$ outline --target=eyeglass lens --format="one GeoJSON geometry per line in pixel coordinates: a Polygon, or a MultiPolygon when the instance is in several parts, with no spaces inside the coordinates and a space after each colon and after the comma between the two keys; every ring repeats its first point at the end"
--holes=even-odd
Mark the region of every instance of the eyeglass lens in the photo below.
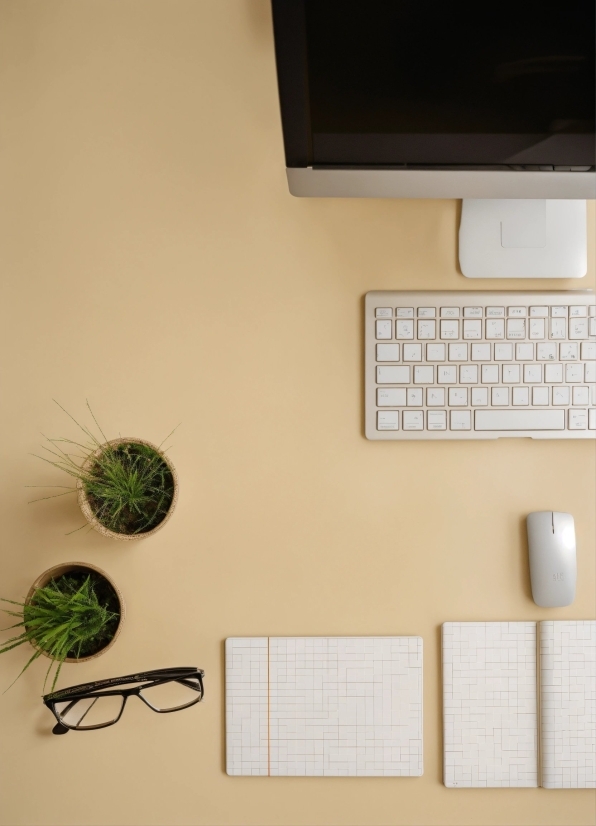
{"type": "Polygon", "coordinates": [[[161,711],[170,711],[184,708],[195,703],[200,698],[201,692],[201,687],[197,678],[190,678],[183,681],[172,681],[155,685],[147,688],[143,688],[140,693],[147,702],[155,709],[161,711]]]}
{"type": "Polygon", "coordinates": [[[68,726],[83,729],[106,725],[116,721],[122,709],[124,697],[115,695],[110,695],[59,702],[55,704],[55,709],[61,722],[68,726]]]}

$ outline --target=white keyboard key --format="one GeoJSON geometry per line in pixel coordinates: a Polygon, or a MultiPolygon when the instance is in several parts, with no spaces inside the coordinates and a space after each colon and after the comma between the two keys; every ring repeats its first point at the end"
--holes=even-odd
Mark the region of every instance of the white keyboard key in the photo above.
{"type": "Polygon", "coordinates": [[[588,417],[589,424],[588,425],[589,429],[594,430],[596,430],[596,408],[591,408],[588,412],[589,416],[588,417]]]}
{"type": "Polygon", "coordinates": [[[448,345],[448,357],[449,361],[457,361],[459,362],[468,360],[468,345],[464,343],[460,343],[454,344],[452,343],[448,345]]]}
{"type": "Polygon", "coordinates": [[[511,361],[513,358],[513,344],[509,343],[499,343],[494,345],[494,361],[511,361]]]}
{"type": "Polygon", "coordinates": [[[557,406],[566,405],[570,404],[570,388],[567,386],[563,386],[561,387],[553,387],[552,394],[552,404],[557,406]]]}
{"type": "Polygon", "coordinates": [[[534,361],[534,345],[531,343],[517,343],[516,346],[516,359],[519,361],[534,361]]]}
{"type": "Polygon", "coordinates": [[[592,336],[596,336],[596,318],[590,318],[589,321],[589,335],[592,336]]]}
{"type": "Polygon", "coordinates": [[[568,428],[571,430],[585,430],[588,426],[588,411],[579,409],[568,409],[568,428]]]}
{"type": "Polygon", "coordinates": [[[463,411],[458,411],[452,410],[450,413],[450,428],[452,431],[457,430],[471,430],[471,411],[467,410],[463,411]]]}
{"type": "Polygon", "coordinates": [[[536,386],[532,388],[532,404],[535,406],[548,406],[549,402],[549,388],[544,386],[536,387],[536,386]]]}
{"type": "Polygon", "coordinates": [[[376,344],[376,362],[386,362],[399,361],[400,357],[400,344],[376,344]]]}
{"type": "Polygon", "coordinates": [[[491,345],[488,343],[473,343],[471,347],[471,361],[491,361],[491,345]]]}
{"type": "Polygon", "coordinates": [[[533,318],[544,317],[548,317],[548,306],[534,306],[530,308],[530,317],[533,318]]]}
{"type": "Polygon", "coordinates": [[[460,383],[465,384],[476,384],[478,381],[478,365],[464,365],[460,366],[460,383]]]}
{"type": "Polygon", "coordinates": [[[468,320],[463,320],[463,338],[468,340],[475,339],[482,339],[482,320],[468,320]]]}
{"type": "Polygon", "coordinates": [[[481,380],[483,384],[498,384],[499,380],[499,369],[498,365],[487,365],[482,365],[481,380]]]}
{"type": "Polygon", "coordinates": [[[441,318],[459,318],[460,314],[460,307],[441,307],[440,312],[441,318]]]}
{"type": "Polygon", "coordinates": [[[480,406],[488,406],[488,388],[484,387],[480,387],[476,388],[471,388],[471,403],[473,407],[480,406]]]}
{"type": "Polygon", "coordinates": [[[406,388],[377,388],[377,407],[391,407],[406,406],[406,388]]]}
{"type": "Polygon", "coordinates": [[[483,307],[464,307],[464,318],[483,319],[483,307]]]}
{"type": "Polygon", "coordinates": [[[384,307],[380,307],[375,309],[375,314],[376,318],[381,318],[385,319],[388,318],[392,318],[393,314],[392,308],[384,307]]]}
{"type": "Polygon", "coordinates": [[[540,383],[542,380],[542,364],[524,364],[524,383],[540,383]]]}
{"type": "Polygon", "coordinates": [[[514,306],[514,307],[507,307],[507,313],[509,317],[521,318],[525,318],[527,315],[527,307],[514,306]]]}
{"type": "Polygon", "coordinates": [[[498,307],[490,306],[486,308],[486,314],[487,318],[498,318],[496,317],[503,318],[505,315],[505,307],[498,307]]]}
{"type": "Polygon", "coordinates": [[[596,359],[596,342],[581,342],[581,358],[585,360],[591,359],[596,359]]]}
{"type": "Polygon", "coordinates": [[[468,388],[456,388],[450,387],[449,389],[448,400],[449,406],[461,406],[465,407],[468,403],[468,388]]]}
{"type": "Polygon", "coordinates": [[[407,388],[407,407],[422,407],[423,392],[422,388],[407,388]]]}
{"type": "Polygon", "coordinates": [[[537,360],[542,361],[552,361],[556,360],[557,356],[557,344],[548,342],[549,343],[545,343],[537,344],[536,352],[536,356],[537,360]]]}
{"type": "Polygon", "coordinates": [[[566,339],[566,320],[563,318],[556,317],[550,319],[550,339],[566,339]]]}
{"type": "Polygon", "coordinates": [[[569,339],[574,340],[588,339],[588,318],[575,318],[569,320],[569,339]]]}
{"type": "Polygon", "coordinates": [[[407,344],[403,343],[403,362],[422,362],[422,344],[407,344]]]}
{"type": "Polygon", "coordinates": [[[402,319],[407,318],[414,318],[414,308],[410,308],[396,307],[396,318],[402,319]]]}
{"type": "Polygon", "coordinates": [[[432,384],[434,381],[434,367],[431,365],[426,365],[422,366],[414,366],[414,384],[432,384]]]}
{"type": "Polygon", "coordinates": [[[592,317],[596,317],[596,305],[589,305],[588,310],[588,316],[592,317]]]}
{"type": "Polygon", "coordinates": [[[446,410],[439,410],[431,411],[430,409],[427,413],[427,428],[429,431],[434,430],[446,430],[446,410]]]}
{"type": "Polygon", "coordinates": [[[494,406],[509,406],[509,388],[505,387],[493,387],[491,391],[491,404],[494,406]]]}
{"type": "Polygon", "coordinates": [[[534,409],[524,410],[491,410],[475,410],[475,430],[480,431],[514,431],[565,430],[565,415],[563,410],[538,410],[534,409]]]}
{"type": "Polygon", "coordinates": [[[502,370],[502,380],[504,384],[520,383],[520,364],[512,364],[510,365],[503,365],[502,370]]]}
{"type": "Polygon", "coordinates": [[[417,311],[418,318],[435,318],[436,314],[436,307],[419,307],[417,311]]]}
{"type": "Polygon", "coordinates": [[[403,411],[403,431],[424,430],[424,414],[422,410],[418,411],[403,411]]]}
{"type": "Polygon", "coordinates": [[[554,317],[561,318],[559,317],[567,318],[568,314],[568,306],[551,306],[551,317],[556,318],[554,317]]]}
{"type": "Polygon", "coordinates": [[[532,340],[540,340],[545,338],[546,327],[545,326],[545,319],[541,318],[535,319],[530,319],[529,328],[529,338],[532,340]]]}
{"type": "Polygon", "coordinates": [[[423,319],[418,321],[417,330],[417,335],[418,339],[427,340],[436,338],[436,324],[435,320],[427,320],[423,319]]]}
{"type": "Polygon", "coordinates": [[[376,339],[379,340],[392,339],[392,320],[376,320],[376,339]]]}
{"type": "Polygon", "coordinates": [[[547,363],[545,366],[544,381],[547,383],[559,383],[563,381],[563,364],[553,364],[547,363]]]}
{"type": "Polygon", "coordinates": [[[440,343],[436,344],[426,344],[426,360],[431,362],[434,361],[445,361],[446,353],[446,348],[445,344],[440,343]]]}
{"type": "Polygon", "coordinates": [[[459,339],[459,321],[455,320],[441,320],[440,325],[440,338],[445,340],[446,339],[459,339]]]}
{"type": "Polygon", "coordinates": [[[381,431],[390,430],[399,430],[399,411],[377,411],[377,430],[381,431]]]}
{"type": "Polygon", "coordinates": [[[580,405],[585,406],[589,405],[589,388],[584,386],[574,386],[572,389],[572,403],[575,405],[580,405]]]}
{"type": "Polygon", "coordinates": [[[512,390],[512,404],[515,406],[529,406],[529,387],[513,387],[512,390]]]}
{"type": "Polygon", "coordinates": [[[579,382],[583,381],[584,372],[582,364],[578,363],[567,363],[565,366],[565,381],[569,383],[572,382],[579,382]]]}
{"type": "Polygon", "coordinates": [[[592,361],[585,364],[585,372],[584,381],[589,384],[596,382],[596,361],[592,361]]]}
{"type": "Polygon", "coordinates": [[[397,320],[396,323],[396,339],[414,339],[414,324],[413,320],[397,320]]]}
{"type": "Polygon", "coordinates": [[[444,407],[445,405],[445,388],[441,387],[436,387],[432,388],[428,388],[426,392],[426,400],[427,407],[435,406],[444,407]]]}
{"type": "Polygon", "coordinates": [[[377,384],[410,384],[410,366],[377,366],[377,384]]]}
{"type": "Polygon", "coordinates": [[[437,384],[455,384],[457,381],[457,367],[454,365],[437,365],[437,384]]]}
{"type": "Polygon", "coordinates": [[[574,306],[569,306],[569,318],[583,318],[587,317],[587,307],[584,305],[578,305],[574,306]]]}
{"type": "Polygon", "coordinates": [[[526,335],[526,323],[525,319],[507,319],[507,339],[524,339],[526,335]]]}
{"type": "Polygon", "coordinates": [[[561,343],[559,346],[559,357],[561,361],[577,361],[579,358],[579,348],[577,342],[571,342],[569,343],[561,343]]]}
{"type": "Polygon", "coordinates": [[[486,323],[486,339],[505,339],[505,326],[504,319],[497,319],[487,318],[486,323]]]}

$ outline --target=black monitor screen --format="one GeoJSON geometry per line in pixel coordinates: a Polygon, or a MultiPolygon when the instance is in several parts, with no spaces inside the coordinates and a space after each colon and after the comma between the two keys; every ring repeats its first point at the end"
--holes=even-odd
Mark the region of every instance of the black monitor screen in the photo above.
{"type": "Polygon", "coordinates": [[[498,4],[411,0],[304,0],[305,37],[311,160],[313,164],[461,165],[578,166],[594,164],[595,78],[595,5],[593,0],[570,0],[552,5],[540,0],[501,0],[498,4]]]}

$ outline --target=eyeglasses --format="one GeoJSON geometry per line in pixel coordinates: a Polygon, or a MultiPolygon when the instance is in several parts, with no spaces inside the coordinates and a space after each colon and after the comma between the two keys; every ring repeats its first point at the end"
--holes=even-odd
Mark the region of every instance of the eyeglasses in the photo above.
{"type": "Polygon", "coordinates": [[[129,696],[137,696],[152,710],[159,713],[169,713],[187,708],[201,701],[204,694],[203,683],[204,671],[193,667],[181,667],[154,670],[75,686],[45,695],[42,700],[55,716],[57,723],[53,729],[53,734],[64,734],[71,730],[81,731],[103,728],[113,725],[119,721],[129,696]],[[131,687],[116,689],[116,686],[131,685],[131,687]]]}

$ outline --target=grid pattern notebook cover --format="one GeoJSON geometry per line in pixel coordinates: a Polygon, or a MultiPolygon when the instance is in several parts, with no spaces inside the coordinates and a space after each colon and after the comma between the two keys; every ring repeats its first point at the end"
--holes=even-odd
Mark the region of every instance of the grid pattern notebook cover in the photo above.
{"type": "Polygon", "coordinates": [[[534,787],[538,785],[536,675],[536,623],[530,622],[450,623],[443,624],[442,635],[444,707],[444,784],[449,787],[534,787]]]}
{"type": "Polygon", "coordinates": [[[596,788],[596,621],[546,621],[542,622],[444,623],[443,630],[444,750],[444,784],[449,787],[542,786],[549,788],[596,788]],[[540,739],[541,771],[538,775],[537,740],[540,739]],[[537,715],[537,695],[540,694],[540,722],[537,715]],[[539,656],[536,646],[538,634],[539,656]]]}
{"type": "Polygon", "coordinates": [[[227,773],[231,775],[301,776],[417,776],[422,774],[422,639],[417,637],[263,637],[259,638],[227,638],[226,643],[226,743],[227,773]]]}
{"type": "Polygon", "coordinates": [[[540,675],[542,784],[545,788],[596,788],[596,621],[548,621],[540,623],[540,675]]]}

